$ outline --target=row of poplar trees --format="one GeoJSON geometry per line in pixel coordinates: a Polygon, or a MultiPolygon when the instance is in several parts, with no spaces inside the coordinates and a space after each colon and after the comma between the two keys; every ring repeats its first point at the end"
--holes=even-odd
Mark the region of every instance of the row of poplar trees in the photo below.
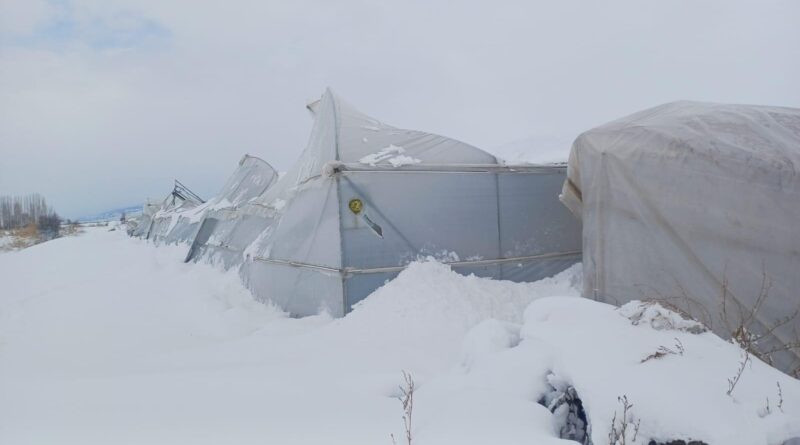
{"type": "Polygon", "coordinates": [[[44,197],[36,193],[20,196],[4,196],[0,195],[0,229],[8,230],[21,228],[34,224],[40,229],[57,233],[61,220],[53,208],[48,205],[44,197]]]}

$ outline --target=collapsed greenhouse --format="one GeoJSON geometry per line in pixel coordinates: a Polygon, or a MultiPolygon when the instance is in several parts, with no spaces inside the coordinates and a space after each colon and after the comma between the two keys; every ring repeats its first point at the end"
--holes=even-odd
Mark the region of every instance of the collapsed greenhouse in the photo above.
{"type": "Polygon", "coordinates": [[[244,258],[243,251],[269,224],[268,220],[249,215],[244,207],[251,204],[257,205],[254,201],[278,181],[278,174],[271,165],[259,158],[245,154],[237,169],[224,186],[220,194],[216,196],[204,210],[201,218],[193,217],[192,222],[200,221],[185,261],[195,258],[209,258],[227,269],[239,266],[244,258]]]}
{"type": "Polygon", "coordinates": [[[128,234],[136,237],[145,238],[152,222],[153,215],[160,209],[161,203],[153,202],[148,198],[143,205],[141,214],[135,218],[130,218],[126,221],[128,234]]]}
{"type": "Polygon", "coordinates": [[[202,209],[205,201],[179,181],[175,179],[173,188],[154,213],[150,210],[146,213],[143,208],[143,214],[147,213],[149,217],[149,224],[145,227],[144,237],[153,241],[171,243],[192,240],[197,227],[190,222],[191,216],[202,209]]]}
{"type": "Polygon", "coordinates": [[[145,204],[141,224],[145,227],[136,230],[133,234],[156,242],[169,244],[182,243],[193,243],[202,224],[212,221],[223,220],[231,224],[238,223],[236,209],[262,193],[277,181],[277,172],[266,162],[256,157],[245,155],[218,195],[207,201],[203,201],[200,197],[178,181],[170,194],[159,205],[145,204]]]}
{"type": "Polygon", "coordinates": [[[638,299],[656,299],[677,304],[722,335],[745,335],[739,341],[757,341],[766,359],[785,371],[800,369],[800,296],[800,173],[800,110],[777,107],[678,102],[649,109],[595,128],[579,136],[572,147],[562,200],[583,222],[584,296],[619,304],[638,299]]]}
{"type": "Polygon", "coordinates": [[[580,224],[558,200],[558,193],[566,175],[565,165],[506,165],[493,155],[464,143],[430,133],[394,128],[361,113],[327,90],[320,100],[309,106],[315,118],[310,140],[295,165],[279,179],[268,163],[246,156],[220,195],[204,203],[166,208],[142,218],[167,221],[155,236],[167,242],[184,242],[187,232],[194,232],[186,261],[211,261],[227,269],[236,269],[257,299],[270,300],[297,317],[326,311],[337,317],[346,314],[358,302],[417,259],[433,258],[451,265],[457,272],[516,281],[533,281],[557,273],[580,260],[580,224]]]}

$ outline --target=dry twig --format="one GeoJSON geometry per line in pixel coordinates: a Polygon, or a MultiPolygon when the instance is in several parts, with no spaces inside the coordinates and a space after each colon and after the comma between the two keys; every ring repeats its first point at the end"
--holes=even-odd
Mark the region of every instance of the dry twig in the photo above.
{"type": "Polygon", "coordinates": [[[745,369],[747,364],[750,360],[750,354],[748,350],[744,350],[744,354],[738,370],[736,375],[728,379],[728,388],[727,395],[730,396],[738,383],[745,369]]]}
{"type": "Polygon", "coordinates": [[[667,355],[678,355],[682,356],[685,350],[682,344],[678,338],[675,338],[675,350],[664,346],[660,346],[655,352],[649,355],[639,362],[642,363],[655,359],[659,359],[667,355]]]}
{"type": "MultiPolygon", "coordinates": [[[[403,419],[405,434],[405,445],[412,445],[412,424],[413,402],[415,387],[415,383],[410,372],[402,371],[403,379],[403,385],[399,386],[400,394],[397,398],[401,402],[404,412],[403,419]]],[[[392,443],[396,445],[395,435],[391,434],[392,443]]]]}
{"type": "Polygon", "coordinates": [[[629,402],[625,394],[617,399],[622,405],[622,412],[621,419],[617,422],[617,413],[615,410],[612,420],[611,428],[609,432],[609,445],[625,445],[636,442],[639,430],[641,420],[640,419],[633,423],[633,417],[630,411],[634,406],[629,402]]]}

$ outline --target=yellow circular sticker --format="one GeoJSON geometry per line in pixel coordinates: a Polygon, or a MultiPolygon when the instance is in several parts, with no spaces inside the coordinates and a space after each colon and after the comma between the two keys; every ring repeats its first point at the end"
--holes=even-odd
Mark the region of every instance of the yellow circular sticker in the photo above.
{"type": "Polygon", "coordinates": [[[362,211],[363,207],[363,203],[360,199],[354,198],[349,201],[349,208],[354,214],[358,214],[362,211]]]}

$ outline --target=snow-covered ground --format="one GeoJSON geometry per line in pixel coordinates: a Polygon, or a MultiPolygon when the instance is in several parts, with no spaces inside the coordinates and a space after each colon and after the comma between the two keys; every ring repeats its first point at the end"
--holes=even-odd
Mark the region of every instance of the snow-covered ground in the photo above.
{"type": "Polygon", "coordinates": [[[325,315],[293,320],[271,306],[254,302],[235,274],[225,274],[207,265],[183,264],[184,247],[157,247],[125,236],[123,232],[97,228],[76,237],[58,239],[0,257],[0,444],[391,444],[390,433],[403,444],[402,408],[397,398],[403,370],[411,372],[416,383],[412,427],[414,444],[572,444],[556,437],[571,405],[558,403],[576,390],[588,419],[594,444],[607,444],[614,414],[621,429],[623,395],[630,402],[628,444],[670,439],[699,439],[711,444],[776,445],[800,433],[800,383],[757,361],[748,362],[730,396],[728,379],[737,376],[742,351],[708,332],[698,334],[692,325],[655,307],[626,306],[623,310],[577,297],[579,265],[551,279],[527,285],[460,276],[438,263],[417,263],[364,301],[348,316],[336,321],[325,315]],[[645,361],[662,346],[673,352],[645,361]],[[639,432],[633,442],[633,425],[639,422],[639,432]]]}
{"type": "Polygon", "coordinates": [[[24,249],[33,245],[39,242],[41,242],[38,236],[31,236],[27,234],[23,236],[19,235],[19,231],[5,230],[0,230],[0,253],[17,250],[24,249]]]}
{"type": "Polygon", "coordinates": [[[15,242],[15,237],[8,232],[0,230],[0,252],[7,248],[10,249],[10,246],[15,242]]]}

